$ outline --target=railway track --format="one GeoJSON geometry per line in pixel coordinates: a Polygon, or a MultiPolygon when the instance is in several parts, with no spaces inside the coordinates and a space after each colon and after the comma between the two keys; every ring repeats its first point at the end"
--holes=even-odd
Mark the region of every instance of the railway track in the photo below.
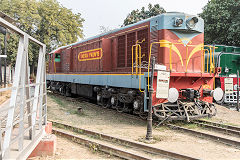
{"type": "MultiPolygon", "coordinates": [[[[222,144],[233,146],[237,148],[240,148],[240,140],[235,140],[230,137],[224,137],[217,135],[214,132],[213,134],[207,133],[203,131],[198,131],[191,129],[186,128],[181,126],[170,124],[164,124],[167,126],[172,129],[175,129],[180,130],[184,132],[186,132],[192,135],[197,136],[201,138],[205,138],[216,142],[222,144]]],[[[240,137],[240,128],[234,126],[217,123],[203,120],[198,120],[191,122],[204,129],[210,129],[210,131],[215,131],[226,134],[231,135],[238,137],[240,137]]],[[[120,113],[120,114],[129,118],[137,119],[139,120],[146,121],[137,116],[132,115],[125,113],[120,113]]],[[[105,109],[110,110],[114,111],[114,110],[107,108],[105,109]]],[[[72,98],[70,99],[77,101],[76,99],[72,98]]],[[[83,102],[86,103],[91,104],[93,103],[87,102],[83,102]]],[[[156,124],[158,123],[155,120],[156,124]]]]}
{"type": "MultiPolygon", "coordinates": [[[[206,138],[214,141],[220,143],[236,147],[240,149],[240,141],[232,138],[233,137],[225,137],[214,134],[207,133],[202,131],[199,131],[176,125],[171,124],[167,124],[165,125],[172,129],[176,129],[190,134],[194,136],[197,136],[202,138],[206,138]]],[[[222,127],[212,125],[217,123],[207,121],[198,120],[200,121],[196,121],[192,123],[195,124],[201,127],[206,128],[211,128],[211,130],[218,131],[219,131],[222,133],[234,133],[234,134],[239,136],[239,135],[238,131],[231,129],[224,128],[222,127]],[[207,122],[205,123],[202,122],[207,122]]],[[[225,126],[227,127],[227,125],[222,125],[225,126]]]]}
{"type": "Polygon", "coordinates": [[[204,128],[213,130],[221,132],[227,134],[233,135],[239,137],[240,137],[240,127],[229,125],[219,123],[203,120],[197,120],[193,122],[195,124],[199,126],[204,128]]]}
{"type": "Polygon", "coordinates": [[[84,129],[79,128],[58,122],[50,120],[56,128],[53,128],[53,133],[58,134],[65,137],[70,139],[78,143],[83,144],[89,147],[91,147],[104,152],[126,159],[139,159],[143,160],[148,159],[156,159],[162,158],[175,159],[190,160],[194,160],[198,159],[188,156],[169,151],[149,146],[145,144],[140,143],[119,138],[100,133],[84,129]]]}

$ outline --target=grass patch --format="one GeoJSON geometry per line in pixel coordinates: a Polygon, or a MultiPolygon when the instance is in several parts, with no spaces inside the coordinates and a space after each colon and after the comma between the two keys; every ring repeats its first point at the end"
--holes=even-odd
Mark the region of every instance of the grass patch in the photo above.
{"type": "Polygon", "coordinates": [[[200,119],[201,120],[208,120],[206,121],[211,120],[213,119],[209,117],[205,117],[200,119]]]}
{"type": "Polygon", "coordinates": [[[156,125],[152,126],[155,127],[153,128],[159,131],[162,131],[169,130],[169,127],[165,126],[160,126],[156,127],[156,125]]]}
{"type": "Polygon", "coordinates": [[[63,99],[63,98],[56,95],[50,94],[48,94],[49,98],[51,98],[54,102],[58,104],[60,108],[59,109],[65,112],[66,110],[67,112],[67,114],[71,114],[71,115],[75,114],[81,116],[87,116],[85,112],[83,110],[80,112],[78,111],[76,107],[69,106],[69,104],[74,103],[68,100],[63,99]]]}
{"type": "Polygon", "coordinates": [[[163,140],[167,138],[164,136],[157,135],[153,135],[153,140],[157,142],[163,141],[163,140]]]}
{"type": "Polygon", "coordinates": [[[76,110],[70,110],[69,113],[71,114],[75,114],[82,117],[83,116],[87,116],[87,114],[83,111],[80,112],[76,110]]]}
{"type": "Polygon", "coordinates": [[[177,126],[184,127],[190,129],[195,129],[200,127],[196,124],[189,122],[191,123],[189,123],[182,121],[173,121],[172,124],[177,126]]]}
{"type": "Polygon", "coordinates": [[[66,105],[59,97],[49,94],[48,95],[49,97],[55,101],[55,103],[57,103],[60,107],[64,107],[66,105]]]}
{"type": "Polygon", "coordinates": [[[153,135],[153,139],[150,141],[145,139],[147,138],[144,136],[141,137],[137,139],[137,141],[142,142],[148,144],[153,144],[163,141],[167,139],[169,139],[169,137],[160,135],[153,135]]]}
{"type": "Polygon", "coordinates": [[[141,137],[137,139],[137,141],[142,142],[148,144],[155,144],[156,142],[153,137],[153,140],[149,141],[148,139],[147,141],[145,137],[141,137]]]}
{"type": "Polygon", "coordinates": [[[189,123],[191,124],[186,124],[183,126],[189,129],[194,129],[198,128],[198,125],[197,124],[193,124],[189,123]]]}

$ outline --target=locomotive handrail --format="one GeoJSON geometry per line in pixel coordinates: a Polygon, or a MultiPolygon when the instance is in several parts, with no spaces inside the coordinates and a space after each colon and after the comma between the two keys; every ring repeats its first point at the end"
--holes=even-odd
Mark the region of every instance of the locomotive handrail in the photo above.
{"type": "Polygon", "coordinates": [[[140,74],[139,79],[139,91],[141,92],[145,92],[141,90],[141,60],[142,56],[141,49],[141,45],[137,43],[142,43],[144,40],[145,42],[145,39],[141,42],[137,42],[139,41],[137,40],[136,44],[132,46],[132,76],[133,74],[133,66],[134,68],[133,63],[134,47],[136,47],[135,52],[135,57],[136,71],[136,75],[138,75],[138,60],[139,62],[139,67],[140,65],[139,70],[139,76],[140,74]],[[138,50],[139,52],[139,57],[138,54],[138,50]]]}
{"type": "MultiPolygon", "coordinates": [[[[151,56],[152,48],[153,44],[161,44],[159,45],[164,44],[171,44],[170,49],[170,72],[171,70],[171,66],[172,68],[171,63],[171,57],[172,43],[170,42],[154,42],[150,44],[150,51],[149,55],[148,70],[148,92],[149,90],[150,83],[149,74],[150,66],[151,56]]],[[[151,76],[153,76],[152,74],[151,76]]]]}
{"type": "MultiPolygon", "coordinates": [[[[139,61],[139,67],[140,65],[139,72],[139,76],[140,74],[139,79],[139,91],[141,92],[145,92],[141,90],[141,63],[142,55],[141,51],[141,47],[139,44],[139,59],[138,57],[139,61]]],[[[136,53],[137,55],[137,52],[136,53]]]]}
{"type": "MultiPolygon", "coordinates": [[[[205,57],[205,51],[207,51],[207,73],[211,72],[210,73],[214,72],[212,73],[214,73],[215,67],[215,61],[214,59],[215,49],[219,47],[217,47],[209,45],[204,45],[204,46],[209,48],[210,49],[205,49],[203,50],[204,54],[204,59],[205,57]]],[[[205,68],[204,69],[205,71],[205,68]]]]}
{"type": "Polygon", "coordinates": [[[202,54],[203,50],[202,52],[203,48],[202,46],[201,48],[201,56],[200,54],[201,58],[201,73],[203,73],[203,52],[202,54]]]}
{"type": "MultiPolygon", "coordinates": [[[[148,91],[149,89],[149,76],[150,64],[152,48],[153,44],[160,44],[160,48],[161,46],[161,44],[167,44],[171,45],[169,47],[169,61],[170,73],[172,70],[172,49],[173,45],[178,44],[182,44],[184,43],[179,43],[163,42],[153,42],[152,44],[151,42],[150,49],[149,57],[148,68],[148,91]]],[[[212,46],[200,44],[201,45],[186,45],[186,52],[187,56],[186,54],[188,60],[186,62],[186,71],[187,73],[188,62],[190,58],[194,53],[191,54],[189,58],[188,54],[188,47],[192,47],[194,46],[199,48],[199,46],[202,51],[204,46],[205,46],[210,48],[217,48],[214,46],[212,46]]],[[[210,65],[211,67],[211,72],[213,71],[215,67],[214,66],[214,60],[213,61],[212,58],[213,55],[213,60],[214,58],[214,52],[212,52],[212,49],[210,50],[211,55],[210,55],[211,57],[210,65]],[[213,69],[212,67],[213,65],[213,69]]],[[[201,55],[201,72],[205,71],[204,70],[205,61],[204,61],[202,57],[204,55],[201,55]]],[[[208,67],[207,65],[207,69],[208,71],[208,67]]],[[[208,51],[209,53],[209,50],[207,50],[208,51]]]]}
{"type": "Polygon", "coordinates": [[[204,73],[205,71],[205,58],[204,60],[205,55],[205,51],[209,52],[208,53],[207,58],[207,74],[208,72],[208,66],[210,63],[210,73],[214,72],[215,68],[214,53],[214,49],[217,48],[217,47],[209,45],[204,45],[198,44],[200,45],[186,45],[186,52],[187,56],[186,67],[186,73],[187,71],[188,63],[190,59],[190,58],[193,54],[197,53],[197,52],[200,48],[201,52],[201,72],[204,73]],[[189,55],[191,56],[188,56],[188,47],[191,46],[195,46],[196,50],[189,55]],[[204,49],[204,47],[208,47],[210,49],[204,49]]]}
{"type": "Polygon", "coordinates": [[[209,58],[210,51],[208,49],[204,49],[206,52],[207,50],[207,72],[208,74],[208,70],[209,58]]]}
{"type": "MultiPolygon", "coordinates": [[[[208,53],[207,60],[207,72],[208,74],[208,70],[209,56],[210,58],[210,72],[211,74],[213,70],[214,71],[215,66],[214,65],[214,53],[212,50],[212,48],[216,48],[218,47],[207,45],[200,44],[198,45],[186,45],[186,59],[187,57],[186,66],[186,73],[187,71],[188,63],[191,56],[196,52],[196,51],[190,54],[190,57],[188,55],[188,47],[194,47],[200,48],[201,52],[201,72],[203,73],[205,70],[205,59],[202,57],[205,57],[205,51],[209,52],[208,53]],[[208,49],[204,49],[204,47],[208,47],[210,48],[210,52],[208,49]],[[209,55],[210,53],[210,57],[209,55]]],[[[184,44],[182,43],[176,43],[168,42],[164,42],[158,41],[160,42],[153,42],[150,44],[150,48],[148,66],[148,91],[149,89],[149,76],[151,60],[152,48],[154,44],[159,44],[161,48],[162,47],[161,44],[168,44],[169,46],[169,63],[170,73],[172,70],[172,53],[173,45],[178,44],[184,44]]],[[[137,76],[139,71],[141,75],[141,67],[138,71],[138,62],[140,66],[141,66],[141,57],[142,59],[141,52],[141,46],[138,41],[137,41],[135,45],[132,46],[132,75],[133,73],[133,63],[134,47],[136,47],[135,54],[136,73],[137,76]],[[139,51],[139,56],[138,53],[138,49],[139,51]],[[139,63],[138,61],[139,59],[139,63]]],[[[141,77],[139,80],[139,90],[142,92],[140,85],[141,81],[141,77]]],[[[164,45],[163,47],[165,47],[164,45]]]]}
{"type": "MultiPolygon", "coordinates": [[[[179,43],[165,42],[161,42],[161,39],[159,42],[155,42],[151,43],[150,48],[149,58],[148,67],[148,91],[149,89],[149,85],[150,87],[149,82],[149,74],[150,66],[151,56],[152,48],[153,44],[159,44],[161,48],[162,47],[166,47],[165,46],[161,46],[161,44],[167,44],[171,45],[169,47],[169,56],[170,54],[169,59],[169,63],[170,71],[172,71],[172,50],[174,50],[173,46],[176,44],[182,44],[184,43],[179,43]]],[[[180,59],[183,66],[183,62],[181,58],[181,56],[180,59]]],[[[175,51],[176,53],[176,50],[175,51]]]]}
{"type": "Polygon", "coordinates": [[[211,73],[213,71],[214,73],[215,67],[215,60],[214,59],[215,47],[214,46],[211,48],[212,52],[212,66],[211,66],[212,68],[211,73]]]}
{"type": "Polygon", "coordinates": [[[210,74],[212,71],[212,51],[210,46],[210,74]]]}
{"type": "MultiPolygon", "coordinates": [[[[188,59],[188,45],[186,45],[186,59],[188,59]]],[[[188,62],[186,60],[186,71],[187,73],[188,62]]]]}
{"type": "MultiPolygon", "coordinates": [[[[134,66],[133,60],[134,62],[133,58],[134,52],[134,47],[136,47],[135,54],[135,62],[136,66],[138,65],[138,60],[137,62],[138,56],[137,52],[138,50],[138,46],[139,48],[139,52],[141,52],[141,48],[140,44],[136,44],[132,46],[132,76],[134,73],[133,72],[134,68],[133,70],[134,66]]],[[[136,76],[138,72],[138,68],[136,67],[136,72],[135,70],[136,74],[136,76]]]]}

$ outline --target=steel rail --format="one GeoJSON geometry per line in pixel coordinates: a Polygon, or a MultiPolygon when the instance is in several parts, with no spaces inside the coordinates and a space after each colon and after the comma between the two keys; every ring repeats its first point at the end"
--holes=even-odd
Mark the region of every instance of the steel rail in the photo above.
{"type": "Polygon", "coordinates": [[[193,123],[201,127],[210,129],[222,132],[233,135],[238,136],[240,136],[240,131],[230,129],[223,127],[222,127],[219,125],[217,125],[217,126],[210,123],[206,124],[205,122],[200,122],[194,121],[193,123]]]}
{"type": "Polygon", "coordinates": [[[238,148],[240,148],[240,141],[237,141],[226,138],[221,137],[206,133],[198,131],[197,131],[190,129],[182,127],[175,125],[170,124],[166,124],[166,126],[168,126],[170,128],[174,129],[181,130],[187,133],[193,134],[194,136],[203,137],[210,139],[216,142],[222,143],[228,145],[234,146],[238,148]]]}
{"type": "Polygon", "coordinates": [[[53,133],[67,138],[72,140],[73,141],[78,143],[83,144],[89,147],[96,146],[97,146],[98,150],[100,150],[100,151],[115,155],[116,156],[126,159],[146,160],[150,160],[149,158],[142,156],[126,151],[119,148],[117,148],[105,145],[101,143],[92,141],[87,139],[82,138],[82,137],[70,134],[66,132],[62,131],[58,129],[54,129],[53,127],[53,133]]]}
{"type": "Polygon", "coordinates": [[[204,120],[196,120],[199,122],[208,124],[220,127],[232,130],[239,131],[240,133],[240,127],[229,125],[224,124],[220,123],[213,122],[204,120]]]}
{"type": "Polygon", "coordinates": [[[84,129],[72,126],[51,120],[47,120],[53,123],[53,126],[57,126],[66,128],[71,130],[74,132],[87,135],[98,137],[103,139],[106,140],[117,143],[126,145],[140,149],[150,153],[157,154],[161,156],[162,156],[173,159],[191,160],[195,160],[198,158],[195,158],[177,153],[164,150],[154,147],[153,147],[143,144],[136,142],[115,137],[100,133],[84,129]]]}

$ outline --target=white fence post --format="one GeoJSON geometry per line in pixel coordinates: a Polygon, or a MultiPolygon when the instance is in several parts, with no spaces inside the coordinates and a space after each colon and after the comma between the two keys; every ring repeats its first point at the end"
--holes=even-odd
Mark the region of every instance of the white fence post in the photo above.
{"type": "Polygon", "coordinates": [[[13,88],[10,100],[10,108],[8,112],[6,128],[3,144],[3,150],[2,148],[3,154],[4,157],[5,151],[8,152],[10,148],[9,149],[11,137],[12,133],[14,117],[14,112],[15,110],[17,97],[19,85],[20,80],[21,66],[23,57],[24,47],[24,38],[25,37],[21,36],[19,42],[18,50],[17,55],[14,79],[13,82],[13,88]]]}
{"type": "Polygon", "coordinates": [[[34,96],[35,98],[33,102],[32,117],[32,131],[33,133],[32,134],[34,140],[35,133],[35,129],[36,129],[35,125],[36,123],[37,109],[39,101],[39,91],[41,83],[42,67],[44,59],[45,60],[44,58],[43,47],[40,47],[39,52],[38,65],[37,69],[36,84],[37,84],[35,88],[34,96]]]}
{"type": "MultiPolygon", "coordinates": [[[[0,93],[8,90],[12,90],[9,105],[0,109],[0,113],[4,111],[7,112],[6,119],[6,126],[4,130],[5,132],[4,136],[2,136],[2,129],[0,128],[0,160],[3,158],[9,159],[11,156],[10,152],[12,151],[11,144],[17,144],[19,153],[18,155],[18,159],[22,157],[27,151],[28,147],[35,145],[35,141],[40,140],[41,136],[43,136],[44,130],[44,125],[46,124],[47,118],[46,114],[47,109],[46,100],[46,83],[45,60],[46,46],[42,43],[30,36],[13,25],[0,17],[0,25],[9,29],[15,32],[20,35],[19,43],[18,48],[14,74],[13,83],[12,87],[8,88],[0,88],[0,93]],[[36,82],[35,84],[30,84],[30,75],[28,57],[28,50],[29,40],[33,41],[40,46],[37,71],[36,82]],[[25,137],[27,132],[29,136],[28,142],[30,140],[32,141],[26,145],[24,143],[25,137]],[[31,97],[31,90],[30,90],[33,85],[35,88],[34,93],[34,97],[31,97]],[[36,122],[38,118],[38,124],[36,122]],[[18,111],[17,109],[21,109],[18,111]]],[[[0,126],[1,128],[1,120],[0,122],[0,126]]]]}

